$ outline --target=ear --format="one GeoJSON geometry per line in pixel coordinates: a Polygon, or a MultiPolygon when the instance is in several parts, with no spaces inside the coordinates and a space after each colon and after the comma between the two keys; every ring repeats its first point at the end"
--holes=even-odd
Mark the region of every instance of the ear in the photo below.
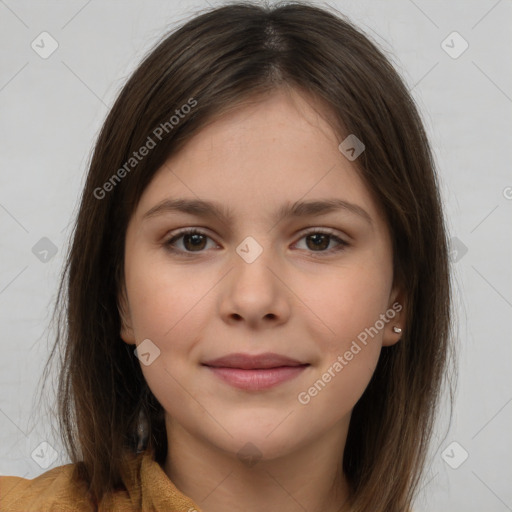
{"type": "Polygon", "coordinates": [[[382,343],[383,346],[392,346],[400,340],[405,330],[406,309],[405,294],[402,287],[395,286],[391,292],[387,310],[385,314],[388,320],[384,328],[384,331],[382,343]],[[395,328],[402,330],[399,332],[395,332],[395,328]]]}
{"type": "Polygon", "coordinates": [[[130,311],[125,287],[123,284],[122,289],[119,293],[117,302],[121,323],[120,336],[127,344],[131,344],[135,345],[135,338],[132,326],[131,325],[131,315],[130,311]]]}

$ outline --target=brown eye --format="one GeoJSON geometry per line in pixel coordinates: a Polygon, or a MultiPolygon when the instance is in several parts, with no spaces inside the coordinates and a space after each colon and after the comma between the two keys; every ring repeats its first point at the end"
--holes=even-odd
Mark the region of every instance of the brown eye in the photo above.
{"type": "MultiPolygon", "coordinates": [[[[172,237],[164,243],[165,247],[171,252],[186,255],[190,255],[197,253],[206,252],[208,241],[212,239],[205,233],[196,229],[183,230],[172,237]]],[[[345,249],[349,244],[331,232],[317,230],[306,233],[300,240],[306,240],[306,246],[305,250],[316,253],[328,254],[345,249]],[[329,248],[333,241],[337,244],[333,247],[329,248]]]]}
{"type": "Polygon", "coordinates": [[[314,250],[318,249],[322,250],[326,249],[329,245],[330,237],[331,236],[319,233],[317,233],[312,235],[308,235],[305,239],[312,242],[310,244],[306,244],[310,250],[314,250]]]}
{"type": "Polygon", "coordinates": [[[349,244],[334,234],[328,231],[315,230],[307,233],[301,238],[305,240],[306,250],[318,253],[331,253],[345,249],[349,244]],[[333,247],[329,248],[329,247],[333,241],[337,244],[333,247]]]}
{"type": "Polygon", "coordinates": [[[210,237],[204,233],[196,229],[190,229],[188,230],[183,230],[165,242],[166,248],[173,252],[182,253],[186,254],[196,252],[198,253],[203,251],[206,247],[207,241],[210,237]],[[182,239],[181,246],[184,248],[176,247],[179,245],[177,242],[182,239]]]}
{"type": "Polygon", "coordinates": [[[188,250],[200,250],[204,248],[206,240],[204,235],[200,234],[194,234],[187,234],[183,235],[184,247],[188,250]]]}

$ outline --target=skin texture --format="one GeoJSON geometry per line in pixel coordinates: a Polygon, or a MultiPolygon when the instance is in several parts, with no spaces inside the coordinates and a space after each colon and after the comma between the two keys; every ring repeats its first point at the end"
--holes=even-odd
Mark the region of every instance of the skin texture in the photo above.
{"type": "Polygon", "coordinates": [[[393,345],[401,339],[392,326],[404,327],[400,312],[363,345],[360,351],[338,372],[331,370],[331,380],[306,404],[298,402],[298,394],[308,390],[350,348],[353,341],[397,302],[403,305],[401,291],[393,287],[392,247],[385,219],[353,165],[338,149],[340,141],[313,100],[296,92],[278,92],[215,119],[166,162],[144,192],[127,228],[125,252],[125,280],[127,301],[122,303],[123,327],[120,335],[127,344],[138,344],[149,338],[161,352],[151,365],[140,365],[150,388],[165,410],[169,449],[164,470],[177,487],[207,512],[232,510],[335,511],[347,497],[348,487],[340,468],[352,409],[369,383],[383,345],[393,345]],[[254,354],[273,352],[311,364],[294,379],[262,391],[239,390],[221,380],[200,363],[235,352],[254,354]],[[215,201],[230,208],[234,217],[226,224],[218,216],[205,218],[171,211],[142,220],[145,213],[166,198],[188,198],[215,201]],[[275,219],[274,213],[283,203],[340,198],[364,208],[372,222],[346,210],[301,218],[275,219]],[[173,243],[178,253],[170,252],[165,243],[183,227],[195,227],[207,235],[194,244],[186,235],[173,243]],[[250,235],[264,250],[249,264],[235,250],[250,235]],[[258,461],[251,465],[237,456],[240,450],[254,453],[258,461]],[[336,239],[319,236],[328,229],[349,244],[341,249],[336,239]]]}

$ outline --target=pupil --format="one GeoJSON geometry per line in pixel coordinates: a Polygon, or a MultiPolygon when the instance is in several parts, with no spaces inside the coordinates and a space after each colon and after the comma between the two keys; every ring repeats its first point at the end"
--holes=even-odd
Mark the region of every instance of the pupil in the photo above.
{"type": "Polygon", "coordinates": [[[309,235],[308,239],[313,239],[317,240],[314,243],[314,248],[317,248],[324,249],[328,246],[328,236],[327,236],[323,234],[315,234],[313,235],[309,235]],[[316,242],[320,241],[318,237],[323,238],[324,243],[320,246],[316,242]]]}
{"type": "Polygon", "coordinates": [[[196,248],[202,248],[200,245],[202,241],[204,244],[204,239],[200,240],[202,239],[200,238],[204,236],[200,234],[190,234],[185,236],[185,245],[188,249],[186,241],[192,241],[192,246],[196,248]]]}

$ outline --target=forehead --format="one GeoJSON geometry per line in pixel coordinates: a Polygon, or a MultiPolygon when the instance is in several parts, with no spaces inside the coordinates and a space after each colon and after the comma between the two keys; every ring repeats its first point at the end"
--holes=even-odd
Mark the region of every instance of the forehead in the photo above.
{"type": "Polygon", "coordinates": [[[327,119],[330,115],[320,103],[293,91],[278,91],[266,97],[250,101],[235,110],[228,111],[212,120],[199,131],[159,169],[141,197],[137,213],[139,217],[166,198],[183,198],[207,200],[224,204],[240,218],[268,214],[269,210],[278,211],[281,206],[299,201],[335,198],[358,204],[378,223],[379,211],[355,166],[339,152],[340,137],[327,119]]]}

